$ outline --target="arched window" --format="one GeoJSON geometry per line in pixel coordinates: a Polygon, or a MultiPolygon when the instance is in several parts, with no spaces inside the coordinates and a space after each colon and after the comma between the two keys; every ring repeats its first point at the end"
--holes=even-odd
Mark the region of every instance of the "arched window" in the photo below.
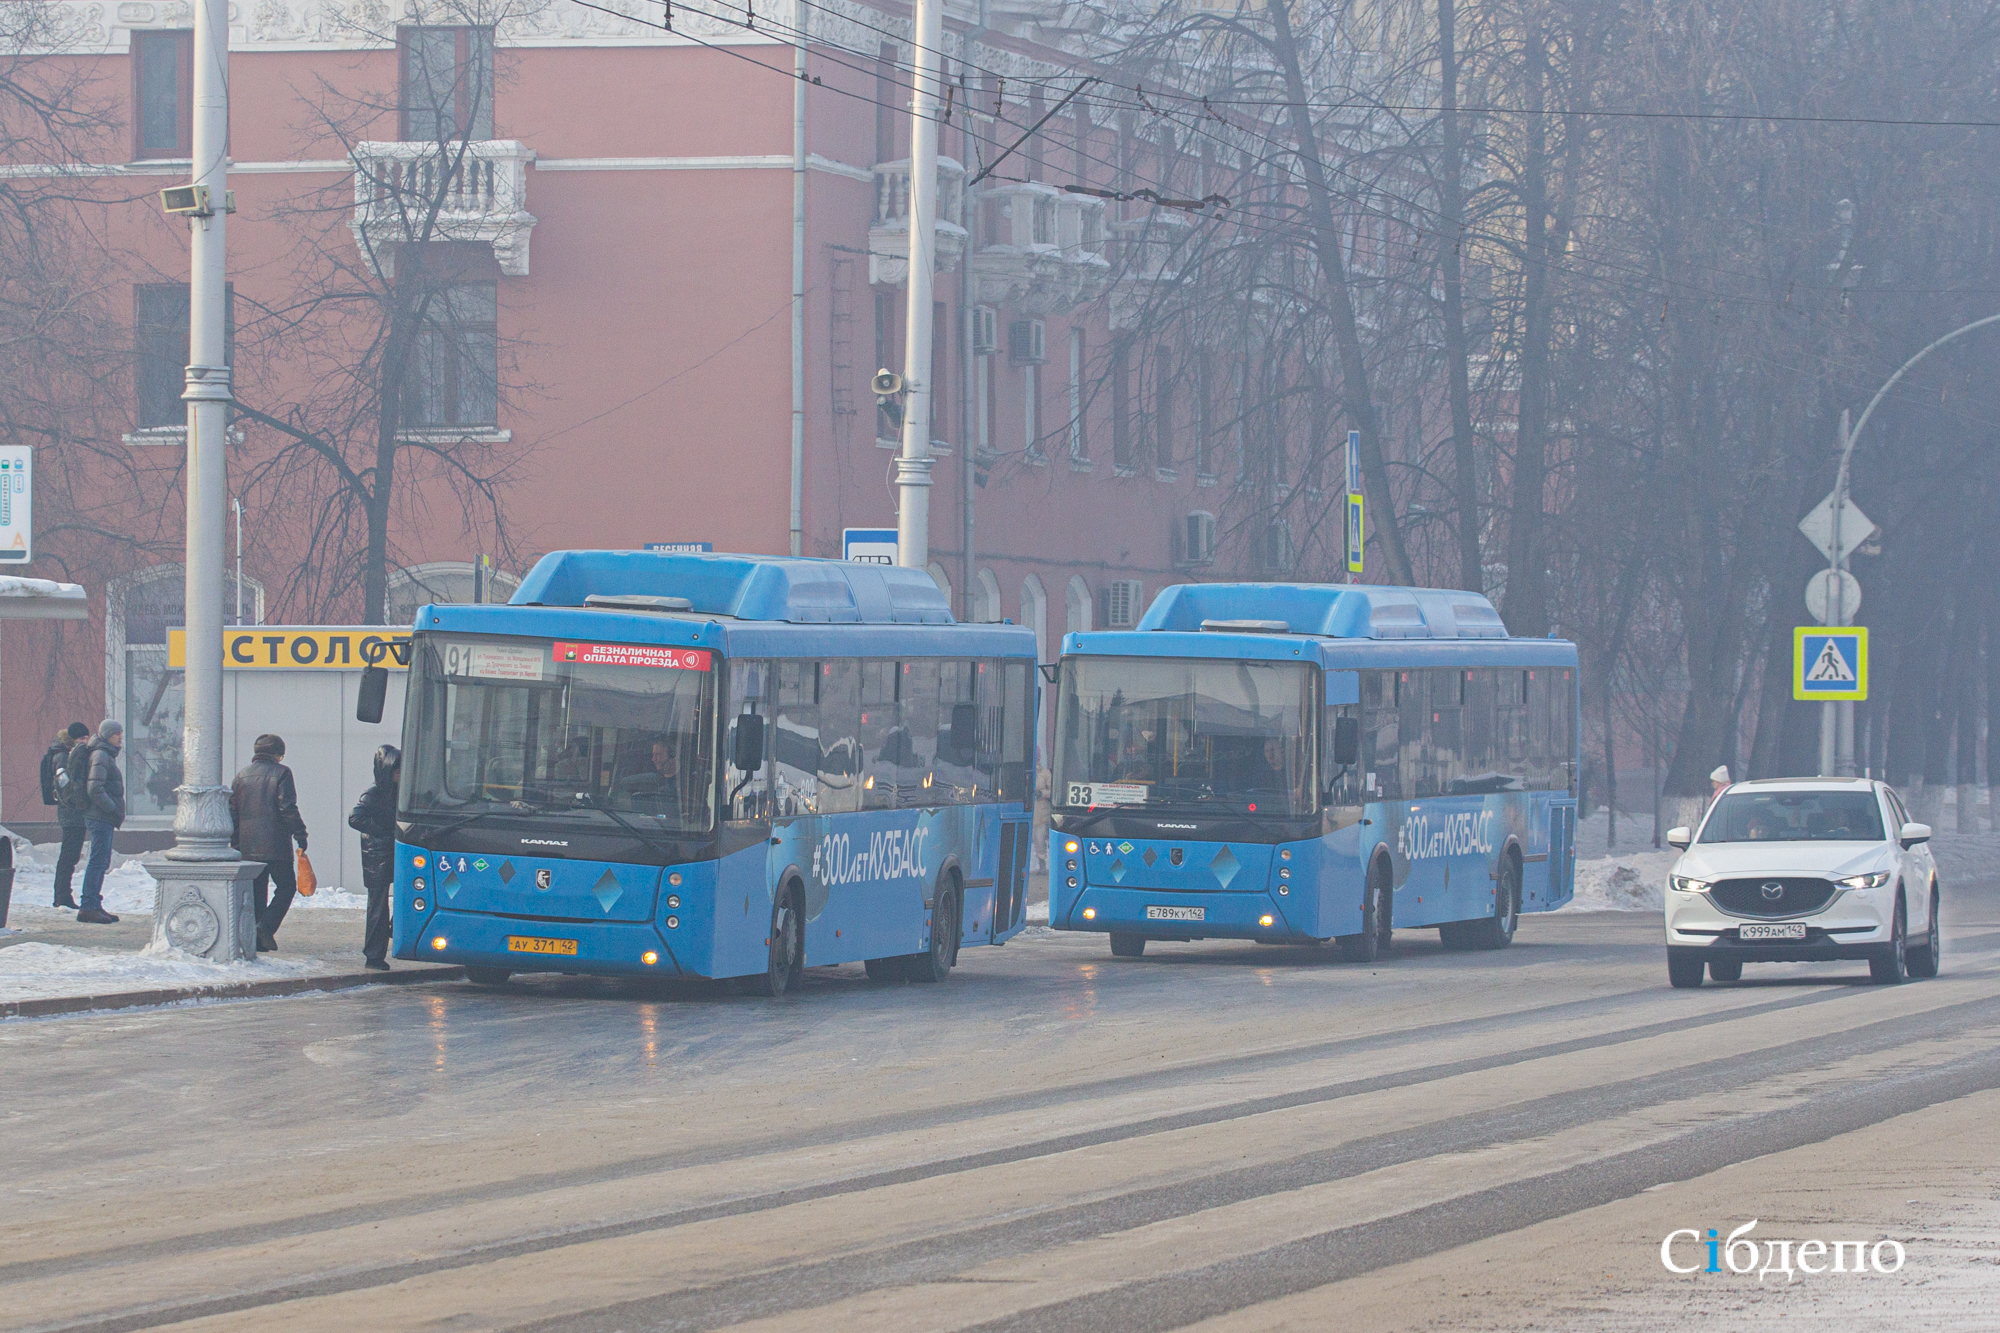
{"type": "Polygon", "coordinates": [[[990,623],[999,621],[1002,617],[1000,592],[998,580],[990,568],[983,568],[975,575],[974,616],[975,621],[990,623]]]}
{"type": "Polygon", "coordinates": [[[1021,588],[1021,622],[1033,630],[1036,640],[1038,661],[1047,662],[1053,658],[1047,635],[1047,596],[1039,578],[1031,573],[1024,577],[1021,588]]]}
{"type": "MultiPolygon", "coordinates": [[[[475,568],[471,562],[441,561],[400,568],[388,575],[385,624],[401,626],[411,625],[418,608],[426,604],[465,604],[475,601],[475,568]]],[[[486,572],[482,599],[488,603],[505,603],[521,583],[520,577],[490,568],[486,572]]]]}
{"type": "Polygon", "coordinates": [[[1073,633],[1088,631],[1092,626],[1092,594],[1081,576],[1071,576],[1066,591],[1066,632],[1073,633]]]}

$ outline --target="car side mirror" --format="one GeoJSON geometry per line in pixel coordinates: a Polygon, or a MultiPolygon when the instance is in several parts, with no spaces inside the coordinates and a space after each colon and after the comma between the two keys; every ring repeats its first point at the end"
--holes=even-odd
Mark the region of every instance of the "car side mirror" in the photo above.
{"type": "Polygon", "coordinates": [[[1666,835],[1667,844],[1676,849],[1685,850],[1690,846],[1692,839],[1692,831],[1686,827],[1676,827],[1669,830],[1666,835]]]}
{"type": "Polygon", "coordinates": [[[355,717],[357,721],[367,723],[380,723],[383,715],[389,674],[385,666],[375,665],[363,667],[356,697],[355,717]]]}
{"type": "Polygon", "coordinates": [[[745,773],[754,773],[763,766],[765,754],[765,719],[760,715],[746,713],[736,718],[731,762],[734,768],[745,773]]]}
{"type": "Polygon", "coordinates": [[[1932,827],[1926,824],[1912,822],[1903,824],[1900,831],[1900,841],[1903,848],[1908,849],[1928,842],[1932,835],[1932,827]]]}
{"type": "Polygon", "coordinates": [[[1335,719],[1332,744],[1332,763],[1351,767],[1359,762],[1360,752],[1360,727],[1358,718],[1351,716],[1340,716],[1335,719]]]}

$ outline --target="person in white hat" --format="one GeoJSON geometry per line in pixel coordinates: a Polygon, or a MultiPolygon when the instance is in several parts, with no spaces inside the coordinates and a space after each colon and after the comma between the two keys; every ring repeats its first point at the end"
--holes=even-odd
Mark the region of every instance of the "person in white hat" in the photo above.
{"type": "Polygon", "coordinates": [[[1729,767],[1725,764],[1717,767],[1710,775],[1712,787],[1711,796],[1711,804],[1731,782],[1729,767]]]}

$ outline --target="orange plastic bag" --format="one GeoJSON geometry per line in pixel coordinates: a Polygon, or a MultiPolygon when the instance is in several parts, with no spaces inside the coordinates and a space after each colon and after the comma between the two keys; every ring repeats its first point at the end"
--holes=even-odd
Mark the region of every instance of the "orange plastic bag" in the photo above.
{"type": "Polygon", "coordinates": [[[296,873],[297,893],[302,896],[312,896],[317,890],[317,878],[304,848],[299,848],[297,852],[296,873]]]}

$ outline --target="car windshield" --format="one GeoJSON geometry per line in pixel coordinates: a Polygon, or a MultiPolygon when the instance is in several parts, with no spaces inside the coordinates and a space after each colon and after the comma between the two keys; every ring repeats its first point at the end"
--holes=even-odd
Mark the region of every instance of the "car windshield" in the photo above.
{"type": "Polygon", "coordinates": [[[647,832],[704,832],[713,825],[714,654],[701,650],[465,635],[419,635],[411,666],[420,683],[406,730],[405,776],[401,792],[402,813],[456,818],[487,813],[639,828],[647,832]]]}
{"type": "Polygon", "coordinates": [[[1872,791],[1736,791],[1722,795],[1701,828],[1700,843],[1832,841],[1880,841],[1885,837],[1877,799],[1872,791]]]}
{"type": "Polygon", "coordinates": [[[1070,809],[1175,805],[1222,805],[1260,814],[1302,814],[1314,809],[1310,718],[1312,672],[1304,664],[1149,658],[1070,658],[1064,662],[1058,724],[1061,735],[1055,784],[1056,803],[1070,809]]]}

